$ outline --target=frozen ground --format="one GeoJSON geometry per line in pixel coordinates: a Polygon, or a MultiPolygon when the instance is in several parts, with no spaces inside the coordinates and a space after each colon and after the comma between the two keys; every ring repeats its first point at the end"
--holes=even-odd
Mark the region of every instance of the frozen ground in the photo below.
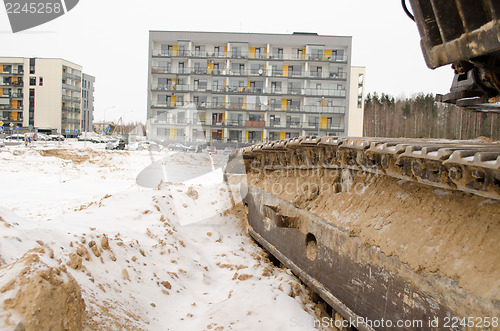
{"type": "MultiPolygon", "coordinates": [[[[74,142],[44,147],[8,147],[0,151],[0,177],[3,183],[0,204],[0,330],[13,330],[22,325],[27,330],[46,327],[71,329],[81,322],[84,329],[207,330],[314,330],[315,306],[310,301],[304,288],[289,271],[273,267],[263,251],[245,234],[242,208],[231,208],[231,200],[227,187],[212,170],[212,165],[206,154],[105,151],[103,146],[74,142]],[[136,183],[136,177],[146,166],[161,159],[167,170],[167,183],[155,189],[140,188],[136,183]],[[187,180],[202,175],[201,179],[187,180]],[[80,293],[85,305],[80,304],[80,293]]],[[[216,168],[225,163],[225,156],[218,154],[214,159],[216,168]]]]}

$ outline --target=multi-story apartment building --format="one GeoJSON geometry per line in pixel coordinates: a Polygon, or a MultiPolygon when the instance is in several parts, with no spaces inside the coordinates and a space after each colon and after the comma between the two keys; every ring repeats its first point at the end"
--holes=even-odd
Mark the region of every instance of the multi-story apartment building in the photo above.
{"type": "Polygon", "coordinates": [[[82,80],[82,107],[81,130],[84,132],[93,132],[93,123],[94,101],[94,91],[95,77],[87,74],[83,73],[82,80]]]}
{"type": "Polygon", "coordinates": [[[31,58],[0,57],[0,119],[4,124],[4,128],[8,130],[10,123],[18,127],[31,128],[36,128],[39,132],[50,133],[58,132],[69,137],[75,136],[81,131],[81,97],[82,67],[71,62],[61,59],[31,58]]]}
{"type": "Polygon", "coordinates": [[[202,137],[198,125],[202,125],[206,138],[226,141],[253,142],[280,139],[302,135],[362,135],[363,102],[358,103],[358,91],[364,85],[364,68],[351,70],[351,37],[324,36],[308,33],[295,33],[291,35],[271,34],[188,32],[150,31],[148,79],[148,129],[152,139],[165,140],[196,140],[202,137]],[[194,103],[196,107],[197,115],[189,108],[179,108],[194,103]]]}

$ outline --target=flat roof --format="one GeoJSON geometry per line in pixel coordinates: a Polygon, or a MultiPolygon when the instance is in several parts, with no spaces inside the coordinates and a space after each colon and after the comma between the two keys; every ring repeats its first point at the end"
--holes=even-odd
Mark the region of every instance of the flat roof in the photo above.
{"type": "Polygon", "coordinates": [[[188,40],[195,40],[198,38],[202,38],[201,40],[209,42],[220,42],[221,35],[224,35],[224,41],[231,42],[241,42],[264,43],[268,42],[269,37],[278,39],[282,43],[288,43],[295,44],[299,43],[304,44],[324,43],[327,44],[332,43],[339,44],[350,45],[352,40],[352,36],[319,35],[312,32],[296,32],[292,34],[265,33],[223,32],[195,31],[179,31],[157,30],[149,30],[150,37],[159,37],[164,34],[167,35],[174,35],[179,41],[183,39],[188,40]]]}

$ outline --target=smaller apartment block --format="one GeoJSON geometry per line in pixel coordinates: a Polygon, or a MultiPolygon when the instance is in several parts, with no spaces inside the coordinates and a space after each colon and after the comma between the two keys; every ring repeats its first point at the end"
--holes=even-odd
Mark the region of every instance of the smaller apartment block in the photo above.
{"type": "Polygon", "coordinates": [[[303,135],[344,135],[362,136],[364,68],[351,68],[351,37],[324,36],[308,33],[295,33],[291,35],[265,34],[193,32],[150,31],[148,83],[148,127],[150,135],[156,140],[195,141],[205,136],[210,140],[228,141],[248,143],[281,139],[303,135]],[[196,105],[196,113],[190,108],[181,108],[192,104],[196,105]]]}
{"type": "Polygon", "coordinates": [[[71,138],[78,135],[81,130],[82,114],[82,67],[71,62],[61,59],[0,57],[0,119],[4,124],[5,131],[9,130],[10,125],[26,128],[34,128],[43,133],[60,133],[71,138]]]}
{"type": "Polygon", "coordinates": [[[94,89],[95,77],[91,76],[87,74],[83,73],[82,80],[82,115],[81,130],[84,132],[93,132],[93,123],[94,101],[94,89]]]}

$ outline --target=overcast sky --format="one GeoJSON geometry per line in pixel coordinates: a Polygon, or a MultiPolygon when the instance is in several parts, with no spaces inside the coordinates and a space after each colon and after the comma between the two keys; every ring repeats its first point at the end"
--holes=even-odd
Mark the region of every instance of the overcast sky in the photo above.
{"type": "Polygon", "coordinates": [[[385,1],[363,0],[293,1],[173,1],[151,0],[144,1],[92,0],[80,0],[79,4],[64,16],[28,31],[12,34],[5,9],[0,10],[0,56],[39,57],[63,58],[83,66],[85,72],[96,77],[95,94],[95,120],[102,120],[105,112],[107,120],[117,120],[121,115],[125,121],[146,120],[148,41],[148,30],[274,33],[315,32],[321,35],[353,36],[352,65],[367,67],[366,92],[386,93],[398,97],[410,96],[421,91],[427,93],[445,93],[449,90],[453,74],[449,66],[432,71],[426,67],[420,48],[418,32],[416,26],[404,13],[399,0],[385,1]]]}

